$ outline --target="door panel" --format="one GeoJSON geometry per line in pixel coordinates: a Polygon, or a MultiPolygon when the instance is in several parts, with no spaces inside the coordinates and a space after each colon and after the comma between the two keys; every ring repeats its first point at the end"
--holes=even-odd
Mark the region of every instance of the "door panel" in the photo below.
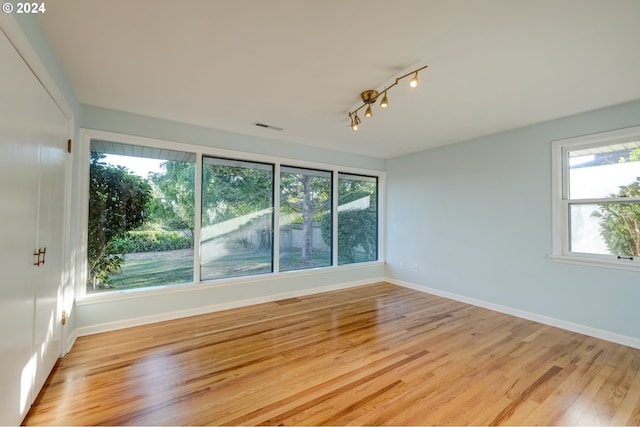
{"type": "Polygon", "coordinates": [[[62,297],[61,292],[64,242],[63,236],[65,151],[67,129],[65,118],[54,103],[49,109],[40,113],[52,126],[40,137],[40,183],[38,248],[46,248],[45,263],[38,267],[39,276],[36,283],[35,298],[34,344],[37,359],[34,382],[34,392],[37,393],[41,388],[61,353],[61,307],[62,297]],[[55,122],[60,125],[54,127],[55,122]]]}

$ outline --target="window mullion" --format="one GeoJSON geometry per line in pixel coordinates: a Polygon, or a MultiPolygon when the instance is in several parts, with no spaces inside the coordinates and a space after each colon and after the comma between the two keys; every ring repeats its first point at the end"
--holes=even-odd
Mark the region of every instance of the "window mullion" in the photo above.
{"type": "Polygon", "coordinates": [[[194,182],[195,182],[194,195],[194,234],[193,238],[194,244],[194,282],[197,283],[201,282],[201,238],[202,216],[202,181],[203,153],[196,153],[196,164],[194,182]]]}
{"type": "Polygon", "coordinates": [[[273,235],[272,240],[273,244],[272,251],[273,255],[272,256],[273,272],[277,274],[280,270],[280,265],[279,261],[280,255],[280,181],[280,169],[281,171],[280,163],[276,163],[274,166],[273,187],[273,235]]]}
{"type": "Polygon", "coordinates": [[[339,186],[339,173],[335,171],[333,172],[332,191],[332,204],[331,208],[332,212],[332,265],[337,266],[338,264],[338,222],[339,186]]]}
{"type": "Polygon", "coordinates": [[[576,199],[568,200],[568,203],[573,205],[590,204],[600,204],[623,203],[636,203],[640,202],[640,197],[613,197],[611,198],[598,198],[580,199],[576,199]]]}

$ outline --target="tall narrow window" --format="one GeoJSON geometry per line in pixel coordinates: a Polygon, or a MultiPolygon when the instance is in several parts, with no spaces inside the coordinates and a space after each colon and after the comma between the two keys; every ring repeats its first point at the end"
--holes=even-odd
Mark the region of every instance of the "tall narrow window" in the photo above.
{"type": "Polygon", "coordinates": [[[92,140],[90,162],[88,241],[88,276],[86,289],[87,293],[193,282],[194,194],[195,155],[191,153],[96,140],[92,140]]]}
{"type": "Polygon", "coordinates": [[[286,271],[325,266],[331,265],[332,227],[321,227],[322,218],[331,223],[331,199],[332,173],[327,171],[296,168],[282,166],[280,177],[280,222],[279,226],[280,234],[279,257],[280,271],[286,271]]]}
{"type": "Polygon", "coordinates": [[[202,186],[201,270],[201,279],[206,280],[267,273],[273,272],[272,232],[273,228],[273,165],[209,157],[203,157],[202,186]]]}
{"type": "Polygon", "coordinates": [[[338,264],[346,264],[378,260],[378,212],[377,203],[378,183],[376,177],[352,175],[340,173],[338,177],[338,242],[338,264]]]}
{"type": "Polygon", "coordinates": [[[623,264],[628,267],[636,264],[640,255],[640,128],[632,128],[624,130],[554,142],[555,166],[562,170],[554,176],[562,178],[562,186],[556,185],[556,195],[554,199],[556,208],[554,233],[559,234],[554,241],[554,254],[587,260],[603,261],[623,264]]]}

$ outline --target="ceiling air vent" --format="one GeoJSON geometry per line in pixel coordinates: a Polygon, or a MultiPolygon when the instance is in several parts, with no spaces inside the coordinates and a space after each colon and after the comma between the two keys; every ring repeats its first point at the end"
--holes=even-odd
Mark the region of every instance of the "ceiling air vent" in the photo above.
{"type": "Polygon", "coordinates": [[[255,122],[254,125],[255,126],[269,129],[277,131],[283,131],[283,128],[275,126],[262,123],[258,122],[255,122]]]}

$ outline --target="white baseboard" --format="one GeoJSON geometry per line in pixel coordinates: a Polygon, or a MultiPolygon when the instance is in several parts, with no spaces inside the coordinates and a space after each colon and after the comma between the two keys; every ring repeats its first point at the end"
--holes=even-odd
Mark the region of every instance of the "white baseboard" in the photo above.
{"type": "Polygon", "coordinates": [[[388,280],[383,277],[324,286],[252,298],[205,306],[184,310],[170,312],[147,316],[139,317],[89,326],[75,329],[72,335],[74,342],[77,337],[84,336],[137,326],[209,313],[236,308],[275,301],[283,299],[293,298],[330,291],[344,289],[366,285],[378,282],[384,282],[388,280]]]}
{"type": "Polygon", "coordinates": [[[415,290],[453,300],[521,318],[593,337],[635,348],[640,350],[640,339],[618,334],[603,330],[550,317],[480,300],[432,288],[394,279],[386,278],[387,282],[415,290]]]}

